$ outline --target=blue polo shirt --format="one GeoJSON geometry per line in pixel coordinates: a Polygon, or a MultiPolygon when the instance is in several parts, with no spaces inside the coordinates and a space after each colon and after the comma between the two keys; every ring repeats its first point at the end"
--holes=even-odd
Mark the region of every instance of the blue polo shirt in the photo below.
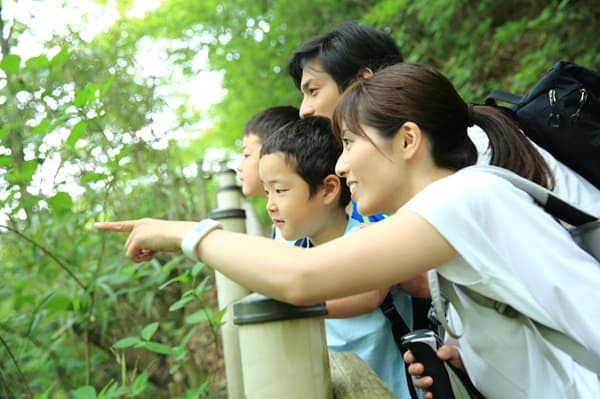
{"type": "Polygon", "coordinates": [[[362,223],[369,222],[377,222],[382,220],[385,218],[383,214],[379,213],[365,217],[358,212],[357,207],[355,201],[351,201],[352,207],[352,219],[354,219],[362,223]]]}
{"type": "MultiPolygon", "coordinates": [[[[379,308],[369,313],[349,318],[335,319],[325,319],[326,338],[329,349],[336,352],[349,351],[357,354],[379,377],[398,398],[410,398],[405,371],[404,361],[394,339],[390,322],[379,308]]],[[[406,322],[408,326],[412,328],[412,307],[411,298],[396,285],[391,288],[395,307],[406,322]]],[[[360,222],[350,217],[344,235],[348,234],[360,228],[360,222]]]]}

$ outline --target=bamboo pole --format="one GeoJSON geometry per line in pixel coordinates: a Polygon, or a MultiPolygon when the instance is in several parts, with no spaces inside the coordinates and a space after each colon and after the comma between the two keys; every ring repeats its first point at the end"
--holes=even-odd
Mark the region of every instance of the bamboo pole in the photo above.
{"type": "Polygon", "coordinates": [[[292,399],[333,399],[323,318],[327,311],[323,303],[312,306],[295,306],[272,299],[257,293],[253,293],[234,304],[234,321],[239,327],[239,333],[245,394],[247,399],[277,399],[281,398],[292,399]]]}
{"type": "MultiPolygon", "coordinates": [[[[243,399],[243,378],[237,326],[233,322],[233,313],[232,306],[233,302],[248,295],[250,291],[215,270],[215,278],[217,290],[217,296],[219,308],[227,308],[221,329],[228,397],[230,399],[243,399]]],[[[223,225],[225,230],[245,233],[245,212],[241,207],[241,200],[242,196],[240,188],[236,183],[234,170],[225,169],[214,174],[218,182],[217,195],[217,208],[211,211],[208,216],[213,219],[219,220],[223,225]]]]}

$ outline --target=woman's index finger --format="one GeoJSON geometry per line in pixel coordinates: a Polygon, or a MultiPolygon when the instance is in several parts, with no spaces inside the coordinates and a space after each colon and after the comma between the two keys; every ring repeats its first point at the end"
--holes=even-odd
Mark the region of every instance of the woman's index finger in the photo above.
{"type": "Polygon", "coordinates": [[[94,223],[94,228],[104,231],[127,232],[131,232],[136,222],[128,220],[126,221],[99,222],[94,223]]]}

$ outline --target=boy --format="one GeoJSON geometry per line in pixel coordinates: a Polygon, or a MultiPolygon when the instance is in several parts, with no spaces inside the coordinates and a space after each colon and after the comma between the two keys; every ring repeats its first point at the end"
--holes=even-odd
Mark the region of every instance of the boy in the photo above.
{"type": "Polygon", "coordinates": [[[298,108],[290,106],[276,106],[264,110],[253,115],[246,124],[243,131],[242,148],[242,156],[236,169],[238,173],[242,188],[242,191],[245,196],[264,196],[264,191],[262,183],[258,176],[258,168],[259,156],[262,142],[280,128],[289,123],[299,119],[299,112],[298,108]]]}
{"type": "MultiPolygon", "coordinates": [[[[264,197],[264,190],[261,182],[258,176],[258,165],[261,143],[280,128],[288,123],[299,119],[298,108],[290,106],[276,106],[264,110],[253,115],[246,124],[243,131],[242,148],[242,156],[236,168],[241,185],[243,193],[245,197],[264,197]]],[[[254,207],[246,198],[242,198],[242,207],[246,212],[246,233],[253,235],[263,235],[264,233],[254,207]]],[[[277,232],[274,229],[272,233],[277,232]]]]}
{"type": "MultiPolygon", "coordinates": [[[[285,240],[295,240],[305,238],[299,245],[306,247],[316,246],[356,230],[360,227],[360,222],[348,216],[345,209],[350,201],[350,192],[344,180],[335,175],[335,164],[343,149],[333,135],[329,118],[314,116],[290,123],[262,143],[259,165],[259,172],[267,198],[267,210],[274,224],[285,240]]],[[[404,366],[401,353],[396,346],[388,319],[377,308],[359,316],[342,319],[325,319],[328,347],[333,351],[352,351],[364,360],[399,398],[409,397],[405,382],[401,375],[404,366]]],[[[336,302],[347,303],[350,298],[359,303],[362,295],[326,302],[328,309],[335,307],[336,302]]]]}

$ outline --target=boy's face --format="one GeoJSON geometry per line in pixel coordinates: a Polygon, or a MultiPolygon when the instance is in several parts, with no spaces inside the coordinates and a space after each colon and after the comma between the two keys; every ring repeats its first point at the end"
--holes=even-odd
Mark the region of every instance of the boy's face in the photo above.
{"type": "Polygon", "coordinates": [[[258,174],[258,164],[260,156],[261,143],[259,137],[251,132],[243,136],[242,147],[242,157],[237,167],[238,174],[242,185],[242,191],[245,196],[264,196],[264,189],[258,174]]]}
{"type": "Polygon", "coordinates": [[[300,117],[303,118],[310,116],[324,116],[332,119],[334,110],[339,100],[341,93],[335,81],[323,68],[317,61],[307,62],[303,69],[301,84],[301,90],[303,95],[303,99],[300,108],[300,117]]]}
{"type": "Polygon", "coordinates": [[[278,152],[262,156],[259,163],[259,172],[267,197],[267,210],[274,224],[278,228],[285,239],[289,240],[313,236],[325,228],[327,221],[326,213],[327,208],[322,199],[322,187],[310,198],[309,184],[287,163],[283,153],[278,152]]]}

